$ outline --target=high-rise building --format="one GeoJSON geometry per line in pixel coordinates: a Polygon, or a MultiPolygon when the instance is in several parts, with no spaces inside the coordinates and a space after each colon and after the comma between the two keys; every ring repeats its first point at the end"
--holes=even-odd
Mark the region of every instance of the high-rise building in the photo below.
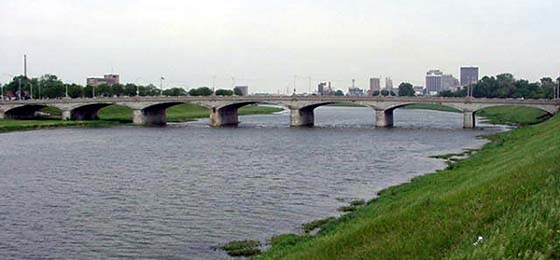
{"type": "Polygon", "coordinates": [[[449,74],[443,74],[442,77],[442,91],[447,90],[455,90],[459,88],[460,88],[459,80],[454,77],[453,75],[449,74]]]}
{"type": "Polygon", "coordinates": [[[325,95],[325,90],[327,83],[325,82],[321,82],[318,84],[317,95],[321,96],[325,95]]]}
{"type": "Polygon", "coordinates": [[[393,91],[393,81],[390,77],[386,77],[385,80],[385,89],[390,92],[393,91]]]}
{"type": "Polygon", "coordinates": [[[479,79],[479,68],[477,67],[461,67],[460,70],[460,84],[461,86],[465,86],[477,83],[479,79]]]}
{"type": "Polygon", "coordinates": [[[111,86],[115,85],[120,83],[120,78],[118,74],[107,74],[102,77],[104,78],[96,77],[91,77],[87,78],[86,83],[86,85],[91,86],[98,86],[104,84],[111,86]]]}
{"type": "Polygon", "coordinates": [[[376,92],[379,92],[381,89],[380,82],[380,78],[370,78],[370,84],[368,92],[368,95],[371,96],[376,92]]]}
{"type": "Polygon", "coordinates": [[[440,70],[431,70],[427,72],[426,77],[426,95],[436,95],[443,90],[442,78],[443,74],[440,70]]]}

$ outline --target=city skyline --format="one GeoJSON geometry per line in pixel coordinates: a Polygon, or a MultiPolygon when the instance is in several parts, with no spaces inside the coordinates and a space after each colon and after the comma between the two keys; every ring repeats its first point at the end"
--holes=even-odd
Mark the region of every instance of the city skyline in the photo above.
{"type": "Polygon", "coordinates": [[[143,84],[152,83],[157,85],[161,76],[166,78],[165,85],[189,87],[211,86],[214,79],[217,87],[230,88],[236,85],[249,85],[254,92],[276,93],[294,85],[294,74],[298,92],[307,92],[309,88],[308,78],[312,77],[311,89],[319,82],[330,81],[334,88],[345,89],[356,78],[356,85],[365,88],[371,77],[391,77],[397,87],[399,82],[409,82],[414,85],[424,85],[425,71],[435,68],[457,75],[461,66],[476,66],[481,68],[480,76],[510,73],[533,82],[545,76],[558,77],[560,65],[559,47],[553,45],[560,37],[555,32],[553,10],[558,10],[560,3],[541,1],[496,1],[492,3],[448,1],[441,2],[429,11],[417,2],[405,5],[388,2],[374,3],[359,1],[349,5],[330,1],[311,1],[280,3],[241,1],[211,1],[203,3],[171,1],[155,4],[148,1],[120,1],[109,5],[102,1],[85,1],[78,3],[63,1],[16,1],[0,3],[0,22],[6,26],[0,31],[0,40],[3,46],[0,50],[0,82],[6,83],[11,75],[22,74],[22,56],[27,53],[29,76],[36,77],[47,73],[56,75],[68,82],[83,84],[88,76],[113,72],[121,75],[121,81],[143,84]]]}

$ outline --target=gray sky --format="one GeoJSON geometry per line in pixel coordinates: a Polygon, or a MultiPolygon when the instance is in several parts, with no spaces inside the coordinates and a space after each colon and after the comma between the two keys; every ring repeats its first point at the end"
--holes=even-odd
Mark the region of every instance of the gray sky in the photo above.
{"type": "Polygon", "coordinates": [[[367,87],[368,77],[392,77],[397,85],[401,80],[424,86],[424,75],[428,69],[440,69],[457,77],[460,65],[478,65],[483,75],[509,72],[520,78],[536,80],[543,76],[560,76],[560,0],[446,0],[416,1],[408,0],[304,1],[230,0],[180,1],[106,0],[54,0],[50,1],[0,0],[0,82],[7,82],[9,74],[22,74],[22,54],[28,54],[29,75],[55,74],[66,81],[84,84],[86,76],[99,75],[113,71],[120,74],[123,82],[152,83],[158,84],[160,76],[165,76],[167,87],[179,85],[188,88],[212,84],[212,79],[215,75],[217,87],[230,88],[234,76],[236,85],[249,84],[251,92],[275,92],[293,88],[294,75],[298,75],[297,84],[298,92],[307,91],[309,75],[314,87],[319,80],[331,80],[336,88],[346,89],[354,77],[359,87],[367,87]]]}

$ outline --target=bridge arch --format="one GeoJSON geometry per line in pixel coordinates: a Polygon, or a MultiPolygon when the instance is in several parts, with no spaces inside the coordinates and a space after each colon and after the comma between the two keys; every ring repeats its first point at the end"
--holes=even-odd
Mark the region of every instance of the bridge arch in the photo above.
{"type": "Polygon", "coordinates": [[[105,107],[112,105],[112,103],[88,103],[90,104],[85,104],[68,108],[69,109],[63,109],[62,116],[62,120],[98,120],[99,118],[98,114],[99,110],[105,107]]]}
{"type": "Polygon", "coordinates": [[[186,102],[172,101],[174,102],[169,102],[155,103],[144,105],[140,107],[134,107],[128,106],[133,109],[133,124],[142,125],[166,125],[166,112],[167,108],[177,105],[185,103],[186,102]]]}
{"type": "Polygon", "coordinates": [[[360,101],[348,100],[350,101],[324,101],[309,103],[299,107],[289,107],[291,111],[290,110],[291,120],[291,126],[302,127],[310,127],[314,126],[315,122],[315,109],[319,107],[329,105],[342,103],[347,104],[351,104],[366,107],[373,108],[372,106],[364,102],[360,101]]]}
{"type": "Polygon", "coordinates": [[[215,127],[232,126],[237,126],[239,123],[238,110],[242,107],[249,105],[261,104],[274,105],[285,107],[289,107],[286,104],[273,102],[253,101],[245,101],[241,102],[237,102],[215,106],[210,107],[210,124],[215,127]]]}
{"type": "Polygon", "coordinates": [[[46,107],[47,107],[47,105],[39,104],[24,104],[26,105],[21,105],[9,108],[4,111],[4,118],[9,119],[31,119],[36,118],[36,114],[42,109],[46,107]]]}

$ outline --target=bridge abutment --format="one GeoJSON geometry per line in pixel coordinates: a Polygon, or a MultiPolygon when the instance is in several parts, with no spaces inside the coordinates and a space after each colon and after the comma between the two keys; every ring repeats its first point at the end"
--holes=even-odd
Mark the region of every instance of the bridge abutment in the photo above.
{"type": "Polygon", "coordinates": [[[463,112],[464,116],[463,123],[463,128],[475,128],[476,122],[475,117],[475,113],[474,111],[466,110],[464,111],[463,112]]]}
{"type": "Polygon", "coordinates": [[[238,119],[238,111],[237,107],[224,107],[222,108],[213,108],[211,111],[210,118],[210,122],[211,126],[216,127],[233,126],[237,126],[239,122],[238,119]]]}
{"type": "Polygon", "coordinates": [[[133,124],[138,125],[144,125],[148,126],[153,125],[159,126],[167,124],[166,123],[166,114],[165,109],[155,109],[151,110],[141,109],[134,109],[133,112],[133,124]]]}
{"type": "Polygon", "coordinates": [[[314,125],[314,113],[313,109],[290,109],[290,126],[295,127],[310,127],[314,125]]]}
{"type": "Polygon", "coordinates": [[[381,109],[375,109],[375,126],[378,127],[391,127],[394,125],[393,116],[393,109],[389,109],[385,110],[381,109]]]}

